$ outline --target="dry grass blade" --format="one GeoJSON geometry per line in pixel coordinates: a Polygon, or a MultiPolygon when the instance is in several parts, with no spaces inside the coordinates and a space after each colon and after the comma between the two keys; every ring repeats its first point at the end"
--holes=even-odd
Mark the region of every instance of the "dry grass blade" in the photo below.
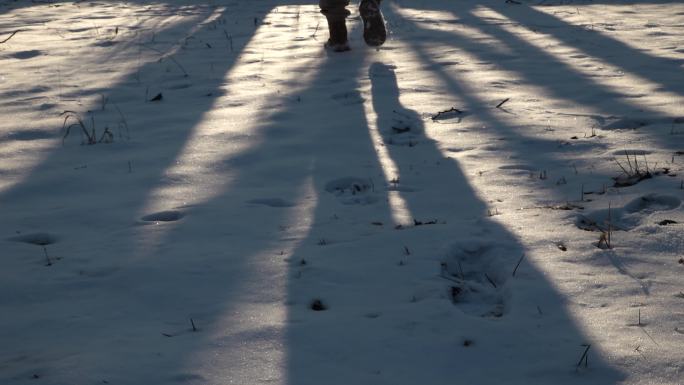
{"type": "Polygon", "coordinates": [[[69,134],[70,134],[71,128],[77,126],[81,128],[88,140],[87,144],[93,144],[97,143],[94,133],[91,135],[88,131],[85,125],[80,117],[76,112],[72,111],[65,111],[59,115],[61,116],[65,116],[63,123],[62,130],[64,131],[63,140],[63,144],[69,134]],[[77,121],[73,124],[67,125],[70,119],[77,121]]]}
{"type": "Polygon", "coordinates": [[[8,41],[13,37],[19,32],[22,30],[17,30],[13,32],[7,38],[1,41],[0,40],[0,44],[6,43],[8,41]]]}

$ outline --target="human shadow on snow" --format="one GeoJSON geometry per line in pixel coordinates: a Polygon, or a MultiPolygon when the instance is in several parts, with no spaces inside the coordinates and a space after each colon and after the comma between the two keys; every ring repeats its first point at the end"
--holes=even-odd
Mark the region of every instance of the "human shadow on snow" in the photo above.
{"type": "MultiPolygon", "coordinates": [[[[328,384],[367,383],[416,384],[429,378],[431,383],[490,383],[525,384],[532,377],[557,384],[585,383],[602,384],[617,383],[623,376],[599,357],[593,357],[594,369],[587,373],[575,373],[574,362],[582,343],[592,343],[564,308],[565,301],[534,265],[525,266],[524,278],[510,278],[510,272],[524,249],[518,240],[499,224],[485,217],[485,205],[471,187],[456,161],[444,158],[434,141],[425,135],[419,115],[399,102],[399,84],[392,66],[374,62],[368,70],[373,110],[377,115],[377,129],[387,154],[395,167],[395,182],[377,183],[382,174],[379,165],[361,103],[341,109],[330,101],[324,110],[342,115],[353,123],[343,126],[328,119],[311,120],[312,127],[322,134],[314,143],[324,145],[344,130],[344,135],[357,137],[340,142],[311,162],[318,165],[312,173],[317,199],[309,235],[294,252],[288,288],[289,313],[285,339],[288,384],[328,384]],[[355,169],[359,180],[375,178],[374,191],[378,200],[344,200],[325,190],[325,182],[336,176],[324,165],[335,160],[345,162],[350,173],[355,169]],[[416,219],[393,226],[391,220],[378,230],[371,225],[392,218],[396,208],[389,203],[398,197],[405,202],[406,217],[416,219]],[[397,263],[402,257],[387,257],[403,247],[421,249],[425,254],[397,263]],[[463,346],[470,334],[484,336],[475,350],[463,346]],[[501,285],[500,290],[485,289],[487,273],[501,285]],[[424,244],[406,246],[417,232],[424,244]],[[324,304],[324,312],[313,303],[318,299],[324,304]],[[462,264],[464,273],[447,264],[462,264]],[[344,234],[349,232],[367,235],[355,237],[344,234]],[[439,203],[436,210],[426,202],[439,203]],[[547,327],[555,333],[542,332],[547,327]]],[[[311,84],[331,84],[331,92],[353,92],[364,87],[360,80],[368,63],[366,56],[358,54],[322,61],[320,73],[311,84]],[[341,76],[355,81],[340,84],[332,80],[341,76]]]]}

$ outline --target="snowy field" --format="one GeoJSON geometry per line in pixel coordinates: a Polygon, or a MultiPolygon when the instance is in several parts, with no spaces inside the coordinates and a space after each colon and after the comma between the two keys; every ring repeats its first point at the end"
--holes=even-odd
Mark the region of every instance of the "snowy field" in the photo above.
{"type": "Polygon", "coordinates": [[[352,52],[326,53],[327,26],[314,0],[118,1],[56,1],[2,0],[0,10],[0,384],[274,384],[539,385],[684,384],[684,2],[663,0],[480,0],[388,0],[382,4],[391,38],[380,50],[365,47],[356,5],[349,20],[352,52]]]}

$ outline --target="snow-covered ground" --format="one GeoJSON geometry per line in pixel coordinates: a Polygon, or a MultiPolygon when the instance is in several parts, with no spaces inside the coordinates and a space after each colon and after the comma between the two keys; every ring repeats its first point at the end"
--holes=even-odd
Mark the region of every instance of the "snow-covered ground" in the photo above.
{"type": "Polygon", "coordinates": [[[619,1],[387,0],[383,5],[391,39],[379,50],[364,47],[356,7],[348,21],[353,51],[336,55],[323,50],[327,26],[314,1],[0,1],[0,384],[600,384],[684,384],[684,212],[684,3],[664,0],[619,1]]]}

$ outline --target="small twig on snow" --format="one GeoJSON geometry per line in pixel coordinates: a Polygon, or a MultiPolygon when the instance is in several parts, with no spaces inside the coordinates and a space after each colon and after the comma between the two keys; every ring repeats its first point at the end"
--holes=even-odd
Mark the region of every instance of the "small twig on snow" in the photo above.
{"type": "Polygon", "coordinates": [[[114,136],[107,126],[105,129],[98,143],[112,143],[114,140],[114,136]]]}
{"type": "Polygon", "coordinates": [[[165,58],[169,58],[183,73],[185,78],[189,76],[189,74],[188,73],[182,65],[174,58],[172,54],[165,53],[162,51],[154,47],[150,46],[146,44],[140,44],[141,46],[156,52],[162,55],[163,56],[159,59],[162,60],[165,58]]]}
{"type": "Polygon", "coordinates": [[[126,138],[130,140],[130,136],[129,127],[126,119],[124,115],[116,103],[112,103],[119,114],[121,118],[120,126],[123,125],[123,126],[126,130],[126,138]]]}
{"type": "Polygon", "coordinates": [[[47,261],[45,266],[51,266],[52,264],[52,263],[48,254],[47,250],[45,246],[43,246],[44,253],[47,261]]]}
{"type": "Polygon", "coordinates": [[[497,286],[495,282],[491,279],[487,273],[484,274],[486,278],[495,289],[497,288],[497,286]]]}
{"type": "Polygon", "coordinates": [[[520,258],[514,269],[512,273],[512,275],[514,278],[517,271],[517,270],[523,260],[525,256],[525,254],[523,253],[520,258]]]}
{"type": "Polygon", "coordinates": [[[223,30],[227,40],[229,41],[230,51],[231,52],[233,52],[233,39],[231,34],[230,36],[225,28],[224,30],[223,30]]]}
{"type": "Polygon", "coordinates": [[[591,346],[590,344],[584,344],[580,346],[582,346],[586,347],[581,357],[576,366],[578,369],[581,365],[583,361],[584,362],[584,366],[587,367],[588,367],[588,352],[591,346]]]}
{"type": "Polygon", "coordinates": [[[465,277],[463,271],[462,266],[460,261],[458,261],[458,265],[460,276],[461,274],[461,279],[465,279],[465,277]]]}
{"type": "Polygon", "coordinates": [[[97,142],[94,134],[91,136],[83,122],[76,112],[67,110],[61,113],[60,116],[65,116],[62,129],[65,132],[63,136],[63,145],[70,132],[70,129],[75,126],[79,126],[82,128],[83,132],[88,139],[88,144],[94,144],[97,142]],[[72,124],[68,126],[67,125],[70,118],[76,119],[77,123],[72,124]]]}
{"type": "Polygon", "coordinates": [[[15,30],[17,31],[12,32],[9,37],[8,37],[0,42],[0,44],[4,43],[8,41],[13,37],[19,32],[22,30],[15,30]]]}
{"type": "Polygon", "coordinates": [[[454,107],[453,107],[447,110],[438,112],[437,114],[431,117],[431,120],[435,121],[440,119],[441,118],[445,115],[451,113],[461,114],[464,112],[454,107]]]}
{"type": "Polygon", "coordinates": [[[320,23],[320,21],[316,26],[314,31],[312,35],[311,36],[315,41],[316,39],[316,35],[319,29],[320,23]]]}
{"type": "Polygon", "coordinates": [[[506,103],[510,100],[510,98],[506,98],[497,105],[496,108],[500,108],[506,103]]]}

